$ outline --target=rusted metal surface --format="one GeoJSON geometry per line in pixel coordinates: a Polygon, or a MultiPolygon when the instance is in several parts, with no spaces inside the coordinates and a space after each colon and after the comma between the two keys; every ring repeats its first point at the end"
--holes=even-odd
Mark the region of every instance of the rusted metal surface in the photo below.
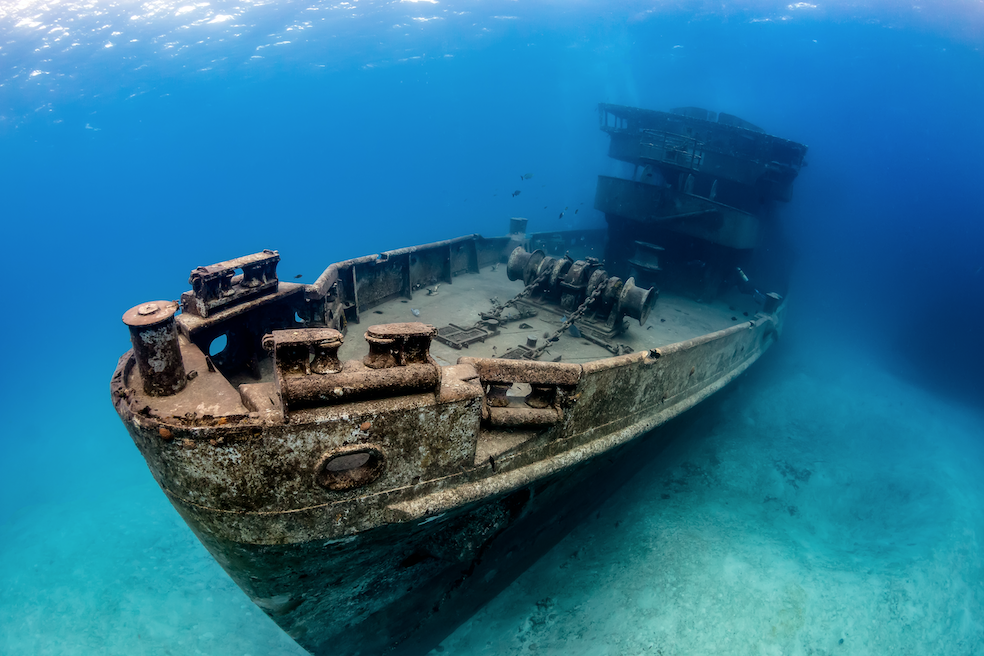
{"type": "Polygon", "coordinates": [[[430,341],[437,333],[437,329],[433,326],[417,322],[398,323],[370,326],[365,334],[371,350],[362,361],[367,367],[378,369],[419,364],[432,364],[429,354],[430,341]]]}
{"type": "Polygon", "coordinates": [[[581,377],[582,365],[559,363],[544,363],[532,361],[505,359],[466,358],[459,358],[459,363],[474,366],[484,390],[486,402],[482,410],[482,420],[489,426],[497,428],[518,428],[545,427],[560,423],[564,420],[564,408],[574,402],[573,392],[581,377]],[[509,394],[511,388],[518,383],[530,384],[530,392],[522,397],[514,397],[509,394]]]}
{"type": "Polygon", "coordinates": [[[353,400],[420,393],[436,390],[441,379],[440,369],[429,355],[430,340],[436,331],[433,326],[420,323],[401,323],[371,326],[365,334],[371,350],[362,361],[341,362],[337,354],[344,338],[338,330],[324,328],[312,328],[274,331],[264,339],[264,347],[273,352],[276,374],[276,391],[287,408],[347,403],[353,400]]]}
{"type": "Polygon", "coordinates": [[[276,251],[265,250],[261,252],[207,266],[201,266],[192,271],[188,279],[193,291],[182,296],[182,307],[183,311],[203,317],[207,317],[219,309],[241,303],[246,300],[276,290],[278,283],[276,270],[280,257],[276,251]],[[236,270],[243,272],[237,277],[236,270]]]}
{"type": "Polygon", "coordinates": [[[345,403],[359,399],[402,394],[414,394],[435,390],[440,380],[439,368],[432,364],[415,364],[383,369],[373,369],[350,361],[341,372],[328,374],[323,376],[311,375],[285,378],[281,385],[281,393],[289,408],[337,403],[345,403]]]}
{"type": "Polygon", "coordinates": [[[455,277],[498,261],[503,253],[512,243],[513,236],[487,239],[476,234],[424,245],[393,250],[348,260],[330,265],[306,291],[305,295],[308,302],[317,308],[316,318],[319,323],[341,330],[350,322],[358,323],[363,312],[370,307],[391,298],[413,298],[413,294],[423,288],[437,284],[452,284],[455,277]]]}
{"type": "Polygon", "coordinates": [[[498,330],[485,326],[459,326],[455,324],[450,324],[440,328],[435,336],[436,339],[447,345],[459,350],[475,343],[482,342],[491,337],[498,335],[498,330]]]}
{"type": "Polygon", "coordinates": [[[631,180],[600,176],[593,205],[596,209],[607,214],[617,215],[642,224],[660,224],[666,228],[736,249],[748,249],[757,246],[760,230],[758,218],[748,212],[705,198],[668,188],[631,180]]]}
{"type": "Polygon", "coordinates": [[[503,306],[514,305],[521,311],[531,315],[542,309],[564,316],[564,323],[551,335],[545,335],[545,342],[539,346],[519,345],[503,357],[534,360],[540,357],[559,336],[577,323],[577,329],[584,337],[617,354],[621,353],[622,348],[611,340],[626,331],[624,319],[628,317],[637,319],[640,325],[644,325],[657,300],[658,292],[652,287],[646,289],[636,286],[634,278],[623,280],[606,272],[597,258],[575,260],[568,255],[561,258],[547,256],[543,250],[528,251],[518,246],[510,255],[507,264],[507,274],[510,280],[523,280],[526,286],[522,292],[503,306]]]}
{"type": "MultiPolygon", "coordinates": [[[[636,241],[642,240],[666,246],[667,235],[680,234],[735,251],[754,249],[768,233],[772,222],[762,221],[775,201],[786,202],[791,199],[792,185],[804,163],[807,146],[767,134],[762,129],[740,118],[691,107],[662,112],[603,103],[599,105],[600,126],[610,137],[609,156],[635,166],[630,180],[599,175],[594,206],[605,213],[610,232],[605,257],[612,270],[620,274],[634,266],[629,261],[636,241]]],[[[714,256],[704,291],[715,293],[722,273],[716,269],[729,257],[714,256]]],[[[682,263],[706,258],[689,256],[682,263]]]]}
{"type": "MultiPolygon", "coordinates": [[[[357,360],[336,364],[331,355],[341,341],[341,333],[325,328],[273,330],[267,341],[274,354],[281,387],[268,383],[244,384],[240,389],[246,412],[180,418],[138,391],[134,353],[124,356],[113,380],[113,396],[118,412],[170,500],[228,572],[287,632],[315,654],[418,653],[464,618],[451,608],[469,608],[485,597],[474,588],[477,574],[489,575],[490,555],[510,540],[521,520],[557,506],[556,496],[533,492],[542,484],[563,491],[605,453],[614,452],[718,389],[762,354],[779,325],[778,314],[762,316],[680,348],[637,353],[581,365],[464,357],[453,367],[436,367],[425,350],[434,327],[414,323],[370,327],[371,362],[387,365],[374,369],[357,360]],[[487,403],[494,385],[506,388],[506,406],[487,403]],[[318,396],[337,388],[363,390],[341,399],[318,396]],[[527,385],[526,396],[512,397],[511,388],[527,385]],[[374,590],[371,596],[351,596],[354,588],[374,590]],[[403,377],[396,383],[375,378],[379,375],[403,377]]],[[[197,350],[193,343],[185,341],[185,352],[197,350]]]]}
{"type": "Polygon", "coordinates": [[[581,379],[582,371],[582,365],[577,364],[537,362],[464,357],[459,359],[459,363],[472,365],[483,382],[508,383],[530,383],[570,387],[576,386],[581,379]]]}
{"type": "MultiPolygon", "coordinates": [[[[440,391],[435,393],[369,400],[331,409],[319,408],[293,413],[300,423],[265,427],[258,417],[240,416],[234,421],[207,415],[194,419],[158,414],[131,386],[135,373],[130,356],[122,363],[114,382],[114,400],[127,421],[153,445],[155,456],[176,456],[178,461],[162,468],[177,471],[186,466],[180,463],[193,454],[210,473],[206,478],[175,476],[166,485],[176,495],[207,507],[241,511],[291,511],[325,502],[316,491],[301,492],[304,469],[313,473],[314,462],[304,463],[303,452],[323,454],[329,447],[372,440],[377,436],[402,436],[431,454],[414,466],[400,466],[387,473],[396,488],[420,476],[418,485],[432,476],[461,475],[458,463],[469,463],[481,434],[482,380],[575,387],[570,397],[578,400],[565,407],[564,430],[573,435],[603,425],[629,424],[633,416],[655,411],[648,405],[670,406],[759,354],[759,341],[774,333],[775,318],[769,316],[709,336],[706,343],[719,345],[712,355],[688,348],[709,348],[703,342],[679,350],[688,357],[675,367],[668,354],[634,354],[583,365],[464,359],[456,377],[443,367],[440,391]],[[290,481],[282,496],[270,494],[278,486],[264,484],[246,494],[241,482],[253,478],[245,473],[253,466],[250,452],[260,458],[255,463],[280,463],[290,481]],[[311,446],[286,453],[255,454],[254,450],[267,441],[280,445],[286,436],[311,446]],[[221,439],[223,449],[237,449],[232,461],[243,463],[241,471],[231,471],[210,442],[221,439]],[[651,363],[658,363],[654,381],[639,378],[651,363]],[[222,472],[214,489],[202,484],[218,472],[222,472]],[[618,371],[611,380],[598,384],[593,374],[609,376],[611,371],[618,371]],[[293,500],[289,506],[278,505],[277,498],[293,500]],[[310,416],[311,433],[300,421],[310,416]],[[167,439],[160,436],[159,427],[171,433],[167,439]],[[128,363],[130,370],[125,384],[123,374],[128,363]],[[738,339],[746,343],[731,347],[738,339]]],[[[499,460],[499,470],[506,468],[506,460],[499,460]]],[[[263,530],[253,536],[262,542],[263,530]]],[[[536,460],[537,454],[523,454],[536,460]]]]}
{"type": "Polygon", "coordinates": [[[338,352],[343,340],[342,332],[329,328],[308,328],[306,329],[282,330],[274,331],[264,338],[263,344],[265,349],[273,352],[274,361],[279,372],[285,375],[302,375],[335,373],[342,371],[342,364],[339,359],[338,352]]]}
{"type": "Polygon", "coordinates": [[[526,295],[540,300],[558,304],[561,309],[569,313],[574,311],[588,300],[589,304],[585,309],[603,320],[610,327],[621,326],[621,319],[626,316],[637,319],[642,326],[649,316],[658,295],[655,290],[638,288],[635,284],[617,277],[608,275],[597,258],[575,261],[568,256],[557,258],[547,256],[541,249],[529,253],[519,246],[510,255],[507,267],[507,274],[511,280],[523,280],[530,291],[526,295]]]}
{"type": "MultiPolygon", "coordinates": [[[[585,233],[527,235],[525,219],[515,218],[507,237],[488,239],[475,235],[331,264],[312,286],[276,282],[274,250],[197,269],[191,274],[193,289],[182,296],[183,314],[148,303],[126,314],[135,345],[119,362],[110,386],[114,406],[154,476],[182,517],[239,586],[292,637],[315,655],[423,654],[567,531],[582,513],[615,488],[639,459],[626,456],[666,438],[665,424],[723,387],[759,358],[781,333],[785,307],[779,294],[765,295],[761,312],[736,312],[723,329],[694,330],[688,339],[657,341],[656,290],[607,272],[584,244],[585,233]],[[415,303],[444,304],[461,287],[488,291],[490,310],[471,307],[484,338],[516,336],[529,360],[509,360],[461,329],[456,343],[482,355],[448,360],[442,341],[455,341],[424,321],[403,321],[415,303]],[[552,362],[534,360],[549,348],[579,355],[605,341],[617,356],[552,362]],[[650,346],[633,350],[610,340],[617,335],[650,346]],[[353,325],[383,312],[377,323],[353,332],[353,325]],[[164,340],[142,334],[169,325],[164,340]],[[475,276],[459,287],[459,276],[475,276]]],[[[710,146],[668,137],[632,156],[688,170],[676,195],[703,193],[710,146]]],[[[624,230],[632,265],[655,280],[662,267],[660,246],[647,242],[641,256],[633,247],[640,235],[624,230]]],[[[656,129],[635,122],[653,117],[615,112],[614,136],[656,129]]],[[[635,219],[611,216],[610,230],[622,230],[635,219]]],[[[750,131],[749,126],[727,117],[724,128],[750,131]]]]}
{"type": "Polygon", "coordinates": [[[131,340],[136,356],[142,380],[142,390],[150,396],[167,396],[178,393],[185,387],[187,380],[178,342],[178,335],[175,328],[174,315],[177,308],[176,304],[165,301],[158,301],[139,305],[130,309],[123,316],[123,322],[129,327],[131,340]]]}
{"type": "Polygon", "coordinates": [[[720,181],[715,190],[724,203],[741,205],[742,188],[753,187],[779,200],[788,201],[791,196],[791,186],[803,164],[807,146],[767,134],[762,129],[737,117],[696,108],[682,108],[664,112],[601,103],[599,107],[601,129],[611,136],[609,156],[631,163],[651,163],[669,170],[694,174],[698,194],[709,197],[715,179],[720,181]],[[702,174],[708,174],[705,189],[701,180],[702,174]],[[729,189],[727,183],[735,183],[729,189]]]}
{"type": "MultiPolygon", "coordinates": [[[[466,461],[480,437],[481,388],[477,380],[469,385],[472,395],[437,407],[434,397],[403,397],[354,404],[319,417],[336,416],[336,424],[325,431],[326,427],[302,426],[265,427],[262,431],[251,430],[249,420],[206,426],[189,425],[141,414],[140,403],[124,403],[119,392],[123,385],[122,368],[113,383],[118,408],[141,438],[149,441],[143,446],[151,449],[153,458],[178,459],[164,468],[183,467],[180,463],[192,458],[207,470],[225,471],[226,482],[250,480],[249,469],[276,463],[293,483],[278,502],[266,484],[249,492],[236,484],[237,494],[230,496],[226,486],[203,487],[204,482],[174,478],[166,487],[172,492],[204,507],[237,511],[299,511],[308,505],[324,505],[325,500],[317,491],[292,488],[304,470],[313,472],[315,462],[304,463],[304,454],[317,452],[318,458],[331,447],[349,442],[369,443],[375,438],[394,444],[394,437],[416,436],[410,441],[446,454],[457,452],[457,457],[445,457],[446,464],[431,471],[429,477],[463,476],[453,463],[466,461]],[[235,457],[229,459],[240,464],[228,470],[220,449],[210,442],[221,437],[223,449],[235,449],[235,457]],[[291,435],[293,455],[279,451],[286,436],[291,435]],[[167,440],[160,435],[159,427],[171,429],[167,440]]],[[[584,441],[585,437],[614,422],[617,429],[656,417],[727,379],[760,354],[770,342],[776,323],[772,317],[759,319],[710,336],[704,341],[661,352],[634,354],[579,366],[582,371],[575,393],[579,400],[568,407],[566,440],[584,441]]],[[[432,455],[388,472],[393,488],[419,476],[418,486],[431,479],[438,488],[447,484],[427,477],[432,455]]],[[[544,453],[518,453],[499,462],[499,471],[510,468],[510,462],[522,466],[538,461],[544,453]]],[[[350,528],[323,526],[321,537],[345,534],[350,528]]],[[[570,365],[558,367],[559,382],[569,382],[570,365]]],[[[264,530],[250,531],[258,542],[264,542],[264,530]]],[[[471,363],[476,379],[481,362],[471,363]]],[[[554,363],[509,363],[542,365],[549,370],[554,363]]],[[[485,375],[496,377],[493,367],[485,375]]]]}

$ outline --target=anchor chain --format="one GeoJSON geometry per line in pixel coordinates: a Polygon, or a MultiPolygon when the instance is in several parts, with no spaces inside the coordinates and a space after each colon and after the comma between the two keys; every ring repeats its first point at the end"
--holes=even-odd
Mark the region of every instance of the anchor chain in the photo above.
{"type": "Polygon", "coordinates": [[[550,271],[545,271],[541,273],[517,295],[503,304],[495,308],[492,312],[479,314],[483,318],[474,325],[479,326],[484,321],[490,319],[499,320],[503,311],[512,306],[522,299],[529,296],[549,275],[550,271]]]}
{"type": "Polygon", "coordinates": [[[531,360],[538,359],[553,343],[559,339],[560,335],[567,331],[574,322],[580,319],[590,306],[603,293],[603,286],[599,285],[586,298],[575,311],[571,313],[561,325],[550,337],[546,338],[543,344],[530,352],[529,356],[531,360]]]}

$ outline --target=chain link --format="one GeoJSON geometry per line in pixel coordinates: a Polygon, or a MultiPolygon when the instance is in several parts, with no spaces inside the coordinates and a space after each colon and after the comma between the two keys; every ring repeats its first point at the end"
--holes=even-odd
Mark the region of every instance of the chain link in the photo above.
{"type": "Polygon", "coordinates": [[[499,320],[503,311],[512,306],[522,299],[529,296],[547,277],[551,272],[547,270],[539,275],[517,295],[503,304],[499,306],[485,316],[478,322],[474,325],[479,326],[484,320],[491,319],[499,320]]]}
{"type": "Polygon", "coordinates": [[[603,285],[599,285],[586,298],[574,312],[572,312],[562,324],[550,337],[546,338],[544,344],[532,350],[529,356],[531,360],[536,360],[576,321],[580,319],[590,306],[603,293],[603,285]]]}
{"type": "MultiPolygon", "coordinates": [[[[574,312],[572,312],[557,330],[553,334],[546,338],[543,344],[530,352],[528,356],[531,360],[536,360],[566,331],[578,320],[582,317],[589,308],[603,293],[604,285],[599,285],[585,299],[574,312]]],[[[552,272],[548,269],[541,273],[516,296],[495,308],[492,312],[482,314],[482,319],[473,325],[478,328],[486,321],[490,319],[501,321],[500,317],[506,309],[513,306],[522,299],[528,297],[552,272]]]]}

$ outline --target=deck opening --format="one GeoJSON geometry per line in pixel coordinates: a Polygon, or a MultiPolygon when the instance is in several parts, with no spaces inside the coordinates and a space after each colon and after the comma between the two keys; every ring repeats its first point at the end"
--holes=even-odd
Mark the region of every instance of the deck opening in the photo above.
{"type": "Polygon", "coordinates": [[[321,462],[317,469],[316,482],[321,486],[330,490],[347,490],[367,485],[381,476],[385,467],[385,460],[381,452],[372,448],[364,448],[354,451],[330,452],[323,457],[321,462]]]}

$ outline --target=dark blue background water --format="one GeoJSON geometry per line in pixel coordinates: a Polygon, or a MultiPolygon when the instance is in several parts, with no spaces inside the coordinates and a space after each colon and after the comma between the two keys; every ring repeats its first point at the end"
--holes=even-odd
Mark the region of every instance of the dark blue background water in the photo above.
{"type": "Polygon", "coordinates": [[[139,302],[179,296],[191,268],[265,248],[280,249],[282,278],[301,273],[310,282],[333,260],[470,233],[502,234],[510,216],[528,216],[533,231],[604,224],[592,207],[595,175],[615,170],[596,119],[598,101],[661,109],[690,104],[730,113],[811,147],[791,203],[779,208],[795,258],[787,340],[781,348],[820,360],[846,348],[868,353],[879,366],[931,395],[980,408],[984,394],[984,205],[981,192],[984,175],[984,10],[974,3],[925,4],[921,7],[745,4],[442,2],[234,5],[126,5],[3,5],[0,14],[0,204],[6,257],[0,450],[0,523],[66,497],[96,500],[126,486],[153,484],[109,404],[108,381],[118,357],[129,347],[121,313],[139,302]],[[560,208],[582,204],[582,212],[557,219],[560,208]]]}

